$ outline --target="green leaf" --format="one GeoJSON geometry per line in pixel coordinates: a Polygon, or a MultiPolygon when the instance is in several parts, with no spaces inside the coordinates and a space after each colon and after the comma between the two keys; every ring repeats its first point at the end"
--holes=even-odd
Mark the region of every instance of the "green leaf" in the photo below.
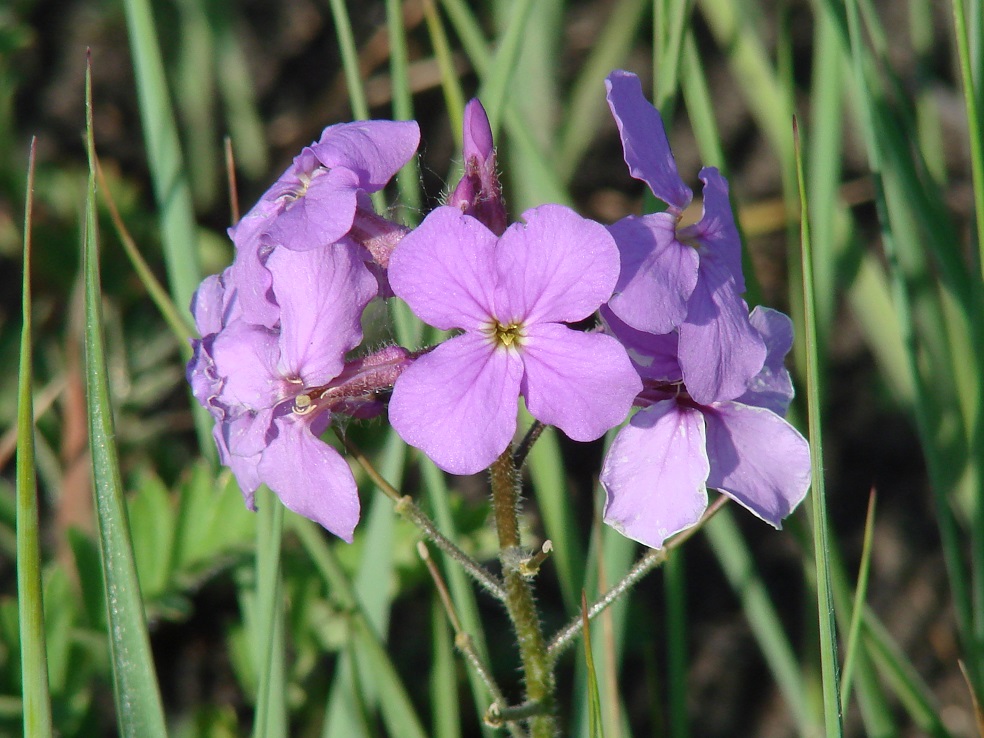
{"type": "Polygon", "coordinates": [[[83,252],[85,291],[85,373],[91,455],[102,566],[104,579],[118,725],[121,735],[127,738],[163,738],[166,734],[164,717],[145,620],[120,475],[102,329],[101,298],[96,221],[95,150],[92,128],[91,67],[86,68],[86,134],[89,168],[83,252]]]}
{"type": "Polygon", "coordinates": [[[588,618],[588,608],[585,594],[582,589],[581,600],[581,608],[583,628],[583,644],[587,682],[588,702],[588,720],[589,734],[591,738],[604,738],[604,729],[600,696],[591,643],[591,630],[588,618]]]}
{"type": "Polygon", "coordinates": [[[258,681],[253,735],[257,738],[287,735],[285,621],[281,560],[284,508],[279,499],[264,486],[256,491],[256,503],[258,511],[255,590],[252,599],[252,615],[251,619],[253,639],[257,645],[254,652],[258,681]]]}
{"type": "Polygon", "coordinates": [[[803,289],[809,431],[812,478],[813,533],[820,634],[820,649],[825,727],[827,737],[843,735],[843,717],[840,699],[840,680],[829,554],[830,533],[828,528],[824,476],[823,449],[820,418],[820,372],[813,274],[813,257],[806,187],[796,121],[794,117],[795,160],[800,196],[803,289]]]}
{"type": "MultiPolygon", "coordinates": [[[[160,51],[150,0],[124,0],[125,11],[142,125],[150,170],[159,216],[159,226],[170,290],[174,303],[182,310],[189,309],[193,295],[201,279],[197,231],[191,189],[181,150],[178,133],[160,51]]],[[[206,411],[195,403],[192,408],[201,451],[211,460],[217,455],[211,435],[212,420],[206,411]]]]}
{"type": "Polygon", "coordinates": [[[28,172],[23,254],[22,325],[18,387],[16,480],[17,584],[21,655],[21,669],[24,735],[43,737],[53,734],[41,575],[40,533],[34,451],[34,416],[32,390],[32,308],[30,275],[31,265],[31,239],[36,143],[33,139],[28,172]]]}
{"type": "MultiPolygon", "coordinates": [[[[351,632],[355,640],[353,644],[367,661],[377,691],[382,716],[390,735],[411,738],[425,738],[426,734],[399,675],[388,655],[380,637],[362,608],[356,591],[331,546],[326,543],[318,527],[310,521],[293,514],[290,518],[291,527],[295,530],[317,569],[327,583],[329,591],[340,607],[350,610],[351,632]]],[[[360,694],[357,683],[355,695],[360,694]]],[[[354,705],[355,712],[359,712],[358,705],[354,705]]]]}

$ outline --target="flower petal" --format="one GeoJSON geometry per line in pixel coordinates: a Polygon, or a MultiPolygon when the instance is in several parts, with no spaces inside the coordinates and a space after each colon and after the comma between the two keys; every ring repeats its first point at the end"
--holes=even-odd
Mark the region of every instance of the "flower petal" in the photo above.
{"type": "Polygon", "coordinates": [[[358,182],[357,175],[345,169],[327,169],[319,168],[313,174],[309,182],[296,198],[286,200],[283,212],[278,215],[264,236],[266,243],[301,251],[328,246],[338,241],[350,231],[356,211],[358,182]]]}
{"type": "Polygon", "coordinates": [[[680,178],[659,112],[645,99],[638,76],[617,69],[606,78],[607,101],[618,126],[623,147],[625,161],[632,176],[648,184],[654,195],[668,205],[671,211],[678,214],[683,211],[692,199],[692,192],[680,178]]]}
{"type": "Polygon", "coordinates": [[[378,284],[360,258],[355,246],[336,244],[327,248],[302,252],[278,248],[268,257],[267,266],[273,278],[273,291],[281,307],[280,370],[285,379],[301,379],[306,387],[323,385],[341,373],[345,353],[358,345],[362,338],[361,315],[364,308],[375,295],[378,284]]]}
{"type": "Polygon", "coordinates": [[[222,382],[219,398],[225,406],[247,410],[258,410],[271,407],[282,399],[282,380],[277,369],[280,353],[277,333],[261,326],[252,325],[240,320],[234,322],[216,335],[211,347],[215,374],[222,382]]]}
{"type": "Polygon", "coordinates": [[[794,395],[794,391],[790,374],[784,363],[785,357],[792,348],[793,338],[793,328],[791,319],[781,312],[757,305],[752,311],[749,317],[751,324],[761,334],[767,349],[767,357],[762,370],[751,380],[748,390],[735,401],[744,404],[767,408],[781,417],[785,415],[794,395]]]}
{"type": "Polygon", "coordinates": [[[392,426],[407,443],[424,451],[441,469],[456,474],[472,474],[487,468],[505,449],[515,433],[519,388],[522,375],[522,363],[513,351],[494,349],[485,336],[467,333],[444,342],[433,351],[418,358],[396,381],[389,407],[389,416],[392,426]]]}
{"type": "Polygon", "coordinates": [[[539,324],[530,328],[520,348],[525,371],[521,389],[531,414],[543,423],[556,426],[574,441],[595,440],[627,417],[636,396],[642,389],[642,384],[623,347],[611,336],[578,332],[558,324],[539,324]]]}
{"type": "Polygon", "coordinates": [[[352,541],[354,529],[360,517],[360,504],[356,484],[350,467],[334,448],[314,436],[308,423],[297,416],[286,415],[273,421],[277,433],[263,453],[258,468],[259,476],[278,496],[287,508],[318,523],[335,535],[348,542],[352,541]]]}
{"type": "Polygon", "coordinates": [[[574,322],[586,318],[611,296],[619,273],[619,255],[615,242],[604,226],[582,217],[567,207],[550,204],[531,209],[522,214],[526,224],[517,223],[510,226],[499,240],[495,254],[496,277],[495,316],[502,322],[574,322]]]}
{"type": "Polygon", "coordinates": [[[687,301],[695,287],[698,277],[699,256],[695,249],[677,240],[675,233],[676,219],[668,213],[658,213],[639,217],[629,216],[608,227],[618,246],[621,259],[621,269],[614,295],[609,302],[612,309],[627,324],[639,330],[660,334],[667,333],[681,324],[687,315],[687,301]]]}
{"type": "Polygon", "coordinates": [[[494,255],[497,238],[491,231],[474,218],[464,215],[454,207],[443,206],[432,211],[419,226],[402,239],[395,249],[390,261],[389,278],[393,292],[404,300],[421,320],[444,331],[455,328],[478,329],[488,326],[492,312],[492,293],[494,285],[494,255]]]}
{"type": "Polygon", "coordinates": [[[600,480],[607,494],[604,521],[626,536],[654,548],[660,548],[668,537],[697,523],[707,506],[706,480],[709,468],[705,447],[704,420],[699,410],[680,406],[673,400],[664,400],[638,412],[615,439],[605,459],[600,480]]]}
{"type": "Polygon", "coordinates": [[[247,216],[236,226],[228,230],[236,248],[235,260],[229,270],[232,280],[236,286],[238,302],[241,306],[242,316],[247,322],[274,328],[279,320],[280,312],[271,290],[272,278],[264,265],[273,247],[263,243],[261,237],[268,225],[267,220],[259,216],[248,220],[252,216],[247,216]]]}
{"type": "Polygon", "coordinates": [[[466,162],[474,158],[484,162],[492,155],[494,146],[492,133],[489,120],[483,105],[477,98],[473,98],[465,106],[463,116],[463,156],[466,162]]]}
{"type": "Polygon", "coordinates": [[[727,401],[704,409],[707,432],[707,448],[710,461],[710,472],[707,484],[724,492],[762,519],[779,529],[782,520],[805,498],[811,479],[811,467],[808,443],[805,438],[788,423],[770,410],[727,401]]]}
{"type": "Polygon", "coordinates": [[[636,370],[642,378],[663,382],[678,382],[683,379],[678,359],[679,334],[674,331],[664,334],[657,334],[636,330],[619,319],[612,309],[607,305],[601,307],[599,311],[601,318],[609,333],[615,337],[625,348],[636,370]]]}
{"type": "Polygon", "coordinates": [[[740,297],[728,269],[715,259],[702,256],[697,286],[689,299],[687,319],[680,327],[679,358],[685,384],[692,397],[700,404],[734,399],[744,393],[751,380],[763,368],[766,352],[762,338],[749,321],[747,305],[740,297]]]}
{"type": "Polygon", "coordinates": [[[688,239],[696,240],[700,244],[701,258],[711,255],[717,261],[724,264],[734,281],[739,293],[745,293],[745,287],[741,259],[741,241],[736,227],[729,197],[727,181],[714,166],[702,169],[699,176],[705,185],[703,191],[703,215],[699,222],[691,226],[681,229],[678,235],[681,240],[688,239]]]}
{"type": "Polygon", "coordinates": [[[231,268],[227,268],[223,273],[206,277],[200,284],[193,295],[190,309],[201,337],[216,333],[237,317],[238,303],[231,273],[231,268]]]}
{"type": "Polygon", "coordinates": [[[419,127],[415,121],[399,121],[373,120],[332,125],[324,130],[319,141],[311,147],[321,163],[330,168],[344,168],[356,174],[358,187],[369,193],[382,189],[396,173],[416,152],[420,139],[419,127]]]}

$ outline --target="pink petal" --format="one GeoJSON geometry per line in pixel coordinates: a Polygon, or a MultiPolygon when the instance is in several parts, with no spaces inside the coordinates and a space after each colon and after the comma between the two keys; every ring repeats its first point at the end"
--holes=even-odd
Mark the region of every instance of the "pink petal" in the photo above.
{"type": "Polygon", "coordinates": [[[603,520],[626,536],[654,548],[660,548],[668,537],[697,523],[707,506],[706,480],[709,468],[705,447],[704,420],[699,410],[680,406],[673,400],[664,400],[638,412],[615,439],[605,459],[600,480],[608,495],[603,520]]]}
{"type": "Polygon", "coordinates": [[[273,278],[273,290],[281,309],[280,372],[287,379],[301,379],[306,386],[317,386],[325,384],[341,372],[345,353],[359,344],[362,338],[361,315],[364,308],[375,295],[378,284],[358,255],[355,247],[336,243],[328,248],[306,251],[276,249],[269,257],[267,266],[273,278]]]}
{"type": "Polygon", "coordinates": [[[700,178],[705,184],[703,192],[703,215],[699,222],[681,230],[678,234],[681,240],[692,239],[699,243],[702,258],[709,254],[725,265],[734,282],[739,293],[745,293],[745,287],[741,259],[741,243],[729,200],[727,180],[713,167],[706,167],[700,171],[700,178]]]}
{"type": "Polygon", "coordinates": [[[456,474],[472,474],[487,468],[503,452],[515,433],[519,388],[522,375],[522,363],[514,351],[493,348],[487,337],[467,332],[444,343],[433,351],[418,358],[396,381],[389,407],[389,416],[392,426],[407,443],[424,451],[441,469],[456,474]]]}
{"type": "Polygon", "coordinates": [[[618,318],[609,306],[602,306],[599,311],[601,318],[609,333],[617,339],[625,349],[636,370],[643,378],[663,382],[682,382],[682,374],[679,364],[678,357],[679,334],[674,331],[664,334],[655,334],[634,329],[618,318]]]}
{"type": "Polygon", "coordinates": [[[647,183],[655,196],[666,203],[672,212],[681,213],[692,199],[692,192],[680,178],[659,112],[649,103],[643,94],[641,84],[636,75],[617,69],[609,75],[606,82],[608,104],[618,126],[623,147],[625,161],[633,177],[647,183]]]}
{"type": "Polygon", "coordinates": [[[287,200],[283,211],[274,221],[264,237],[269,244],[299,251],[327,247],[344,237],[351,229],[356,210],[358,183],[358,176],[345,169],[317,169],[303,192],[294,199],[287,200]]]}
{"type": "Polygon", "coordinates": [[[358,175],[358,185],[362,190],[371,193],[382,189],[404,164],[412,158],[418,147],[420,135],[417,123],[413,121],[397,121],[373,120],[339,124],[328,127],[324,131],[319,142],[311,147],[320,161],[327,167],[348,169],[358,175]]]}
{"type": "Polygon", "coordinates": [[[558,205],[544,205],[524,212],[525,225],[517,223],[509,227],[498,242],[495,257],[497,284],[495,295],[495,315],[502,322],[523,321],[528,324],[541,321],[562,322],[575,322],[586,318],[611,296],[619,273],[619,255],[614,241],[603,225],[579,216],[569,208],[558,205]]]}
{"type": "Polygon", "coordinates": [[[680,242],[675,236],[676,218],[668,213],[658,213],[639,217],[629,216],[608,227],[617,242],[621,258],[621,270],[614,295],[609,302],[612,310],[626,323],[636,329],[663,335],[680,325],[687,316],[687,301],[697,284],[699,259],[696,249],[680,242]]]}
{"type": "Polygon", "coordinates": [[[762,519],[778,528],[783,520],[805,497],[811,481],[811,466],[808,442],[795,428],[770,410],[729,402],[714,405],[704,411],[707,430],[707,447],[710,464],[708,486],[721,490],[762,519]]]}
{"type": "Polygon", "coordinates": [[[713,259],[701,257],[698,283],[688,302],[687,320],[680,326],[679,359],[685,383],[690,394],[700,404],[730,400],[743,394],[754,376],[762,369],[766,355],[765,343],[749,321],[747,306],[738,293],[733,280],[724,265],[713,259]]]}
{"type": "Polygon", "coordinates": [[[636,396],[642,389],[642,384],[623,347],[611,336],[578,332],[558,324],[538,324],[529,329],[520,349],[525,371],[521,390],[531,414],[543,423],[557,426],[572,440],[587,441],[599,438],[608,430],[626,419],[636,396]]]}
{"type": "Polygon", "coordinates": [[[278,496],[287,508],[321,525],[329,531],[348,542],[352,541],[354,529],[360,517],[360,505],[356,483],[349,466],[334,448],[314,436],[307,422],[296,416],[287,415],[274,421],[277,434],[263,454],[257,469],[259,476],[278,496]]]}
{"type": "Polygon", "coordinates": [[[784,416],[794,396],[794,391],[789,371],[785,367],[784,358],[793,346],[793,328],[791,319],[781,312],[757,305],[752,311],[749,317],[751,324],[761,334],[767,349],[767,357],[763,368],[751,381],[747,391],[736,400],[743,404],[768,408],[780,416],[784,416]]]}
{"type": "Polygon", "coordinates": [[[211,347],[215,373],[222,382],[219,398],[223,404],[253,410],[270,408],[282,398],[281,386],[282,381],[277,368],[280,352],[277,333],[263,327],[236,321],[216,335],[211,347]]]}
{"type": "Polygon", "coordinates": [[[444,330],[456,328],[479,329],[488,326],[492,312],[492,293],[494,285],[494,254],[497,237],[477,220],[452,207],[444,206],[433,210],[419,226],[402,239],[393,252],[389,268],[389,280],[394,293],[408,303],[415,314],[426,323],[444,330]]]}

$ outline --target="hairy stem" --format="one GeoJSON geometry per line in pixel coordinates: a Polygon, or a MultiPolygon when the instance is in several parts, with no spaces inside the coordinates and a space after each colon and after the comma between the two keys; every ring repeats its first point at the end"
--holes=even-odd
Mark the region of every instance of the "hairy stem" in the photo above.
{"type": "Polygon", "coordinates": [[[518,509],[520,490],[519,474],[515,462],[511,444],[491,467],[492,501],[500,548],[500,557],[506,597],[505,602],[518,641],[526,685],[527,702],[541,706],[543,712],[529,717],[530,738],[551,738],[557,734],[557,722],[554,713],[554,700],[555,684],[552,661],[549,656],[529,580],[521,572],[520,565],[526,558],[520,544],[518,509]]]}

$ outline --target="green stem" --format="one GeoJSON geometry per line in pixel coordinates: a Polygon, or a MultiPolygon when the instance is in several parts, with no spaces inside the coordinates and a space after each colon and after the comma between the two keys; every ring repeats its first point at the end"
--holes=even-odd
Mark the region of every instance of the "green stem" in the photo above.
{"type": "Polygon", "coordinates": [[[543,714],[532,716],[529,722],[531,738],[547,738],[557,735],[554,700],[555,684],[553,669],[537,612],[530,583],[520,570],[520,563],[525,559],[520,543],[518,511],[520,482],[511,444],[491,467],[492,501],[500,548],[500,556],[506,595],[505,603],[517,637],[526,685],[526,702],[542,704],[543,714]]]}

